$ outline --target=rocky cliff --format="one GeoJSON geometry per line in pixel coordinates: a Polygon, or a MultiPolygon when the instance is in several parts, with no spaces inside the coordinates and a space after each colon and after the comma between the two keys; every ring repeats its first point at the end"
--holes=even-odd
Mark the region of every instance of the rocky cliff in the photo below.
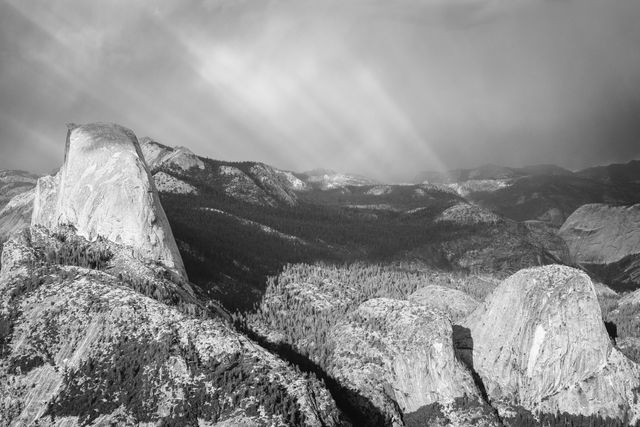
{"type": "Polygon", "coordinates": [[[7,240],[12,234],[29,226],[31,222],[35,189],[30,189],[13,197],[0,211],[0,249],[3,242],[7,240]]]}
{"type": "MultiPolygon", "coordinates": [[[[404,416],[427,406],[436,404],[444,407],[454,405],[457,399],[470,399],[478,402],[481,398],[470,373],[455,357],[452,341],[452,327],[450,321],[441,313],[426,306],[404,301],[385,298],[367,300],[347,316],[332,329],[328,337],[334,348],[329,370],[330,374],[346,387],[356,389],[387,417],[387,423],[396,426],[402,426],[404,416]]],[[[487,414],[466,414],[470,419],[487,414]]],[[[462,411],[454,411],[457,417],[464,418],[462,411]]]]}
{"type": "Polygon", "coordinates": [[[408,297],[409,301],[422,305],[434,308],[446,314],[452,322],[456,322],[465,317],[475,310],[479,303],[476,299],[459,290],[437,285],[430,285],[419,289],[408,297]]]}
{"type": "Polygon", "coordinates": [[[379,184],[378,182],[365,176],[350,174],[339,173],[332,170],[324,169],[316,169],[304,172],[299,175],[310,185],[321,190],[327,190],[343,188],[350,186],[366,186],[379,184]]]}
{"type": "Polygon", "coordinates": [[[34,227],[14,236],[4,248],[0,281],[0,425],[139,425],[143,423],[173,425],[215,425],[219,423],[280,426],[290,425],[335,426],[341,418],[330,395],[317,381],[303,376],[285,363],[230,328],[222,318],[206,315],[197,301],[191,301],[190,290],[166,280],[160,265],[153,271],[130,256],[128,248],[106,241],[89,242],[67,230],[67,234],[52,233],[41,227],[34,227]]]}
{"type": "Polygon", "coordinates": [[[181,277],[186,278],[184,267],[165,214],[160,204],[157,192],[149,173],[136,137],[132,131],[115,124],[97,123],[85,125],[69,125],[64,163],[57,175],[38,180],[32,221],[32,225],[42,225],[50,229],[55,229],[62,225],[72,225],[80,236],[93,240],[99,236],[132,248],[139,256],[162,263],[181,277]]]}
{"type": "MultiPolygon", "coordinates": [[[[0,276],[0,425],[249,425],[280,426],[291,425],[334,426],[342,423],[342,416],[326,388],[317,379],[303,374],[230,327],[228,314],[213,301],[203,304],[187,280],[171,231],[133,132],[112,123],[69,127],[64,165],[58,174],[40,179],[33,193],[33,226],[15,234],[4,246],[0,276]]],[[[21,205],[29,205],[29,196],[21,205]]]]}
{"type": "Polygon", "coordinates": [[[286,206],[294,206],[298,204],[297,192],[308,190],[307,185],[290,172],[283,171],[262,163],[255,163],[251,162],[234,165],[230,164],[221,164],[217,169],[218,180],[225,194],[235,199],[254,205],[275,206],[282,204],[286,206]]]}
{"type": "Polygon", "coordinates": [[[468,335],[463,340],[459,334],[456,340],[466,362],[479,374],[492,405],[503,411],[503,416],[508,415],[507,406],[521,406],[533,412],[554,413],[558,411],[571,414],[594,415],[635,422],[640,414],[638,390],[640,383],[640,369],[613,347],[604,325],[594,286],[586,274],[568,267],[552,265],[522,270],[505,280],[481,306],[462,322],[462,326],[468,329],[468,335]]]}
{"type": "Polygon", "coordinates": [[[0,253],[1,251],[2,243],[8,239],[11,234],[22,229],[30,224],[31,219],[34,194],[34,188],[38,179],[36,175],[21,171],[5,170],[0,171],[0,253]]]}
{"type": "Polygon", "coordinates": [[[140,139],[141,149],[145,160],[150,170],[153,172],[163,167],[168,168],[172,168],[183,171],[187,171],[192,168],[204,169],[205,165],[203,161],[186,147],[169,147],[159,143],[148,137],[144,137],[140,139]]]}
{"type": "Polygon", "coordinates": [[[640,253],[640,204],[629,206],[612,206],[605,204],[588,204],[582,206],[570,215],[557,233],[566,241],[572,256],[577,263],[600,264],[606,264],[616,262],[629,255],[640,253]]]}
{"type": "Polygon", "coordinates": [[[0,209],[2,209],[10,200],[16,196],[34,188],[38,178],[38,176],[24,171],[6,170],[0,170],[0,209]]]}

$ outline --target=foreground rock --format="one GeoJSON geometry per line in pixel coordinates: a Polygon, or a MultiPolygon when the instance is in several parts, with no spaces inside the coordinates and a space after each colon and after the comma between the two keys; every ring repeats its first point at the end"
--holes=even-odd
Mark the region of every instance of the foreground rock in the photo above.
{"type": "MultiPolygon", "coordinates": [[[[332,329],[329,336],[335,347],[331,360],[330,374],[347,388],[358,390],[362,400],[368,400],[386,421],[393,425],[404,425],[402,419],[432,404],[444,408],[443,419],[449,414],[459,420],[480,418],[479,422],[491,417],[478,402],[473,410],[453,409],[463,399],[480,402],[480,395],[468,370],[456,359],[452,343],[452,327],[448,319],[441,313],[425,306],[387,298],[377,298],[365,302],[332,329]]],[[[436,418],[428,420],[432,423],[437,422],[436,418]]]]}
{"type": "Polygon", "coordinates": [[[157,192],[146,166],[138,141],[132,131],[115,124],[98,123],[85,125],[69,125],[64,163],[59,173],[54,177],[45,177],[39,180],[36,190],[32,223],[54,230],[62,225],[72,225],[80,236],[93,241],[99,236],[130,247],[140,256],[160,262],[182,278],[186,278],[184,267],[165,214],[160,204],[157,192]]]}
{"type": "Polygon", "coordinates": [[[0,425],[138,425],[142,423],[177,425],[212,425],[218,422],[236,425],[241,420],[249,425],[337,425],[339,414],[328,392],[315,380],[306,378],[276,357],[233,330],[221,318],[205,317],[196,300],[192,306],[179,303],[192,295],[189,290],[165,280],[162,267],[140,265],[136,259],[127,256],[127,249],[106,241],[88,242],[77,236],[86,246],[80,246],[71,234],[61,238],[41,228],[32,228],[17,235],[8,242],[3,253],[0,288],[0,425]],[[137,291],[141,287],[149,288],[148,297],[137,291]],[[89,269],[75,264],[89,265],[98,269],[89,269]]]}
{"type": "Polygon", "coordinates": [[[457,345],[462,348],[466,361],[481,377],[492,405],[503,411],[503,416],[510,414],[506,407],[519,406],[531,411],[547,413],[566,412],[570,414],[593,415],[635,422],[640,414],[638,390],[640,383],[640,369],[613,347],[603,323],[594,286],[588,276],[577,270],[567,267],[553,265],[520,271],[503,282],[486,302],[461,323],[470,332],[465,341],[458,336],[457,345]]]}

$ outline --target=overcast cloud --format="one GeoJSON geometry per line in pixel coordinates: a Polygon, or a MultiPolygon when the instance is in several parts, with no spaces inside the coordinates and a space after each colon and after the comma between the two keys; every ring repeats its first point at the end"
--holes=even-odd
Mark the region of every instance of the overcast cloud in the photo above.
{"type": "Polygon", "coordinates": [[[323,167],[369,175],[384,180],[407,180],[420,170],[475,166],[489,162],[515,166],[548,162],[576,168],[640,157],[640,1],[632,0],[218,0],[194,2],[162,1],[135,2],[123,1],[17,0],[0,2],[0,167],[47,172],[61,164],[67,122],[114,121],[168,145],[184,145],[203,156],[227,160],[258,160],[292,171],[323,167]]]}

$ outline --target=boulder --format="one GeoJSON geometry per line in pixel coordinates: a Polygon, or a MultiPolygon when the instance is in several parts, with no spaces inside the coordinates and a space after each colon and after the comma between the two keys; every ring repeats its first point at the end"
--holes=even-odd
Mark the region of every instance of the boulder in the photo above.
{"type": "Polygon", "coordinates": [[[457,345],[466,356],[465,360],[480,376],[492,405],[497,408],[506,405],[520,406],[533,412],[555,413],[559,411],[575,414],[617,418],[623,420],[637,420],[640,410],[638,402],[638,387],[640,383],[640,369],[613,347],[604,324],[595,289],[589,277],[581,271],[565,266],[551,265],[522,270],[505,280],[482,305],[461,323],[468,332],[466,339],[457,338],[457,345]]]}

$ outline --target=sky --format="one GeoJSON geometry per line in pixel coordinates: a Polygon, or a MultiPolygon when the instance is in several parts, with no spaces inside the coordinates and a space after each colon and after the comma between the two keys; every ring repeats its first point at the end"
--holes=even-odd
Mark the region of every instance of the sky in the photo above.
{"type": "Polygon", "coordinates": [[[385,181],[409,180],[420,171],[472,167],[490,163],[512,166],[551,163],[574,169],[640,158],[640,0],[230,0],[172,1],[0,0],[0,169],[19,169],[46,174],[62,164],[66,123],[115,122],[170,146],[186,146],[199,155],[222,160],[255,160],[297,172],[320,167],[366,175],[385,181]]]}

